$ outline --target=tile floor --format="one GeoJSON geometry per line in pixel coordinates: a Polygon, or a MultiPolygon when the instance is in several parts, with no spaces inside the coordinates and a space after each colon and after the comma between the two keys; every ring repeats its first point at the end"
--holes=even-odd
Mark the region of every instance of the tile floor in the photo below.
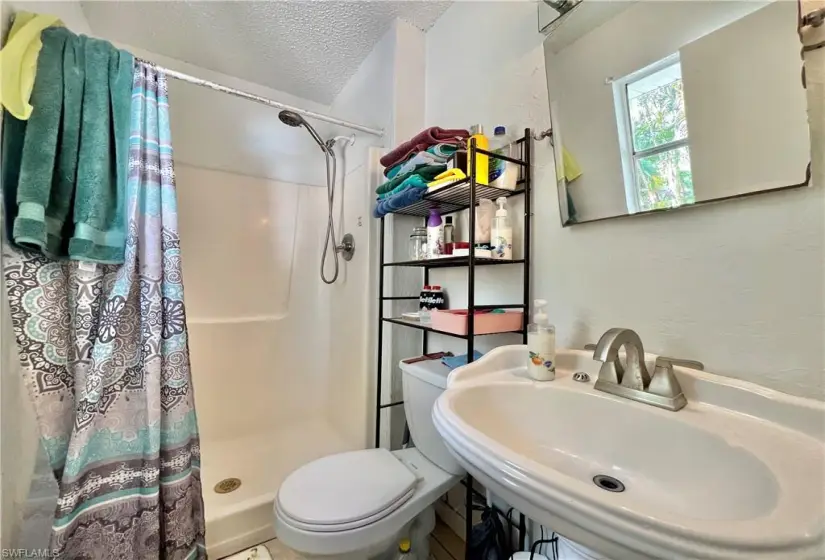
{"type": "Polygon", "coordinates": [[[282,544],[276,539],[266,542],[265,545],[271,554],[273,560],[303,560],[302,556],[282,544]]]}

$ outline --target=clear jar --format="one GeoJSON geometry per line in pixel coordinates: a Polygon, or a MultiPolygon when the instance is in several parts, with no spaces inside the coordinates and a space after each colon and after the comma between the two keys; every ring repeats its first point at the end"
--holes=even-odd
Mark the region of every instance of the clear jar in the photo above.
{"type": "Polygon", "coordinates": [[[427,257],[427,229],[424,227],[415,227],[412,234],[410,235],[409,246],[409,256],[410,260],[425,260],[427,257]]]}

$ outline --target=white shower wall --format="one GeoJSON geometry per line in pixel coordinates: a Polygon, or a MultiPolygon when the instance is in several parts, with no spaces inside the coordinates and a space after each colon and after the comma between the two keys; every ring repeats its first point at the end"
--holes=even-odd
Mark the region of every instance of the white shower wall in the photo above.
{"type": "Polygon", "coordinates": [[[256,432],[265,433],[280,426],[325,414],[324,384],[329,374],[329,304],[318,276],[318,262],[326,213],[326,194],[323,189],[180,165],[176,166],[181,242],[193,371],[201,432],[205,439],[225,439],[256,432]]]}

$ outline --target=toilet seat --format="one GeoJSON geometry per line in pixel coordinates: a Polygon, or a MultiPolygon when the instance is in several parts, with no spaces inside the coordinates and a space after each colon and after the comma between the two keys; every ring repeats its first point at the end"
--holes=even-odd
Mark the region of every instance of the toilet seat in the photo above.
{"type": "MultiPolygon", "coordinates": [[[[309,494],[302,496],[290,488],[293,484],[290,478],[305,470],[300,469],[288,477],[279,490],[279,495],[274,504],[275,531],[279,540],[292,549],[306,556],[337,556],[351,560],[362,560],[397,544],[400,532],[409,523],[452,487],[459,482],[461,475],[446,472],[431,462],[415,447],[390,452],[391,457],[387,457],[383,450],[371,450],[354,452],[365,457],[367,453],[384,453],[382,462],[401,476],[406,476],[405,472],[396,470],[399,465],[385,460],[392,458],[416,478],[411,496],[399,493],[399,498],[387,508],[374,507],[376,514],[348,524],[353,529],[340,524],[315,525],[304,523],[294,518],[302,513],[295,506],[309,499],[317,504],[317,497],[308,498],[309,494]]],[[[369,465],[362,471],[371,486],[377,481],[376,471],[369,465]]],[[[315,492],[316,487],[312,481],[308,486],[308,492],[315,492]]],[[[305,518],[315,517],[314,512],[310,515],[303,511],[305,518]]],[[[358,485],[362,492],[370,492],[366,487],[358,485]]],[[[326,497],[331,503],[335,498],[326,497]]],[[[340,486],[340,478],[334,481],[340,486]]],[[[331,496],[330,491],[326,489],[326,495],[331,496]]],[[[328,480],[337,475],[330,474],[328,480]]],[[[336,501],[332,507],[339,506],[336,501]]]]}
{"type": "Polygon", "coordinates": [[[322,458],[307,464],[292,473],[281,485],[276,502],[276,510],[287,523],[299,529],[316,532],[334,532],[352,530],[372,524],[397,510],[415,494],[418,478],[394,454],[385,449],[371,449],[342,453],[322,458]]]}

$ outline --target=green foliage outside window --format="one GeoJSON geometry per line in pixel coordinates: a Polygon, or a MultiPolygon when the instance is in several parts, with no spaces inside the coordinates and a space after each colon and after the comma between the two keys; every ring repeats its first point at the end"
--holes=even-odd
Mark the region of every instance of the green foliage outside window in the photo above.
{"type": "MultiPolygon", "coordinates": [[[[630,99],[629,105],[634,153],[640,152],[687,138],[687,127],[682,80],[676,80],[630,99]]],[[[650,155],[636,158],[636,186],[641,211],[693,203],[695,199],[690,163],[690,154],[688,146],[684,145],[650,155]]]]}

